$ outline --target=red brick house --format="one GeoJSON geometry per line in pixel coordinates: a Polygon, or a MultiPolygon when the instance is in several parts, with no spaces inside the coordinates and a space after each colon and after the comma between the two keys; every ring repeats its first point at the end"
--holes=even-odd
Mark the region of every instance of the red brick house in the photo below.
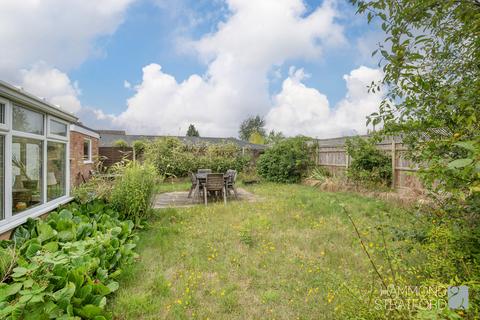
{"type": "Polygon", "coordinates": [[[70,125],[70,180],[72,186],[76,186],[88,180],[95,169],[95,164],[99,156],[99,135],[96,131],[85,126],[79,123],[70,125]]]}

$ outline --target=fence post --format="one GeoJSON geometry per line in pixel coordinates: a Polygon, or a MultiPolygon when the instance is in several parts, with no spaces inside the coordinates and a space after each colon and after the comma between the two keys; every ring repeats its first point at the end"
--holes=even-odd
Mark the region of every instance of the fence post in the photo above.
{"type": "Polygon", "coordinates": [[[350,164],[350,157],[347,151],[346,150],[345,148],[345,158],[346,160],[345,164],[345,168],[348,169],[350,164]]]}
{"type": "Polygon", "coordinates": [[[391,152],[392,170],[392,189],[395,189],[396,185],[396,145],[395,139],[393,136],[392,139],[391,152]]]}

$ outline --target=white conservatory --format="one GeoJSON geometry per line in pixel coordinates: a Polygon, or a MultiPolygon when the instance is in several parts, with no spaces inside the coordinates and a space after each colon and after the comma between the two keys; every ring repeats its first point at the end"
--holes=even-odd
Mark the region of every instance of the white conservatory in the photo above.
{"type": "Polygon", "coordinates": [[[0,80],[0,234],[6,232],[23,223],[30,217],[37,217],[71,200],[70,194],[69,161],[69,126],[78,120],[75,116],[59,108],[4,82],[0,80]]]}

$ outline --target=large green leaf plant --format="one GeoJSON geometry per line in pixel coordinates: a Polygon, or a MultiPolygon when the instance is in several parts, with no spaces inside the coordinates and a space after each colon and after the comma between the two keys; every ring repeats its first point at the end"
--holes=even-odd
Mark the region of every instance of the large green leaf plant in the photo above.
{"type": "Polygon", "coordinates": [[[135,258],[134,250],[136,238],[133,232],[134,224],[130,221],[122,221],[118,219],[118,213],[99,201],[83,205],[74,204],[57,212],[53,212],[44,220],[31,220],[17,229],[8,245],[16,247],[18,254],[17,266],[6,280],[0,284],[0,319],[108,319],[109,315],[105,310],[107,296],[118,289],[117,277],[121,274],[121,266],[135,258]]]}

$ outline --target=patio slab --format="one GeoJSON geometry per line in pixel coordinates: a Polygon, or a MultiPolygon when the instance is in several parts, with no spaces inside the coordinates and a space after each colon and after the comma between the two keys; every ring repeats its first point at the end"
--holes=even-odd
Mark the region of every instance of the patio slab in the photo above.
{"type": "MultiPolygon", "coordinates": [[[[203,198],[200,199],[198,196],[195,198],[188,198],[188,191],[179,191],[175,192],[171,192],[158,194],[155,196],[153,208],[189,207],[202,204],[203,204],[203,198]]],[[[237,188],[238,200],[233,195],[229,196],[227,200],[227,204],[232,201],[242,201],[253,202],[259,200],[256,196],[242,188],[237,188]]],[[[209,199],[209,203],[212,203],[214,201],[209,199]]]]}

